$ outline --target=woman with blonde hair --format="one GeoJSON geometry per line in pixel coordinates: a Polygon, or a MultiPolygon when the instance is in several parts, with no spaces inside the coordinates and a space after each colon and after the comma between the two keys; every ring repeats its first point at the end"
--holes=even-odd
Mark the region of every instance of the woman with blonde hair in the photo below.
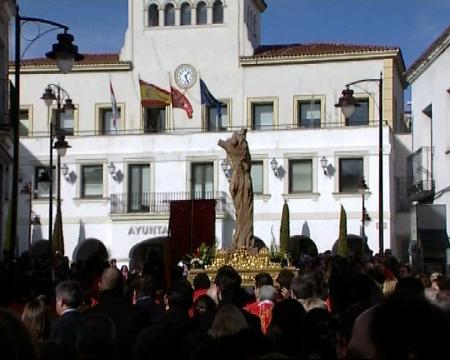
{"type": "Polygon", "coordinates": [[[50,326],[50,320],[48,308],[46,303],[42,300],[38,298],[39,299],[32,300],[27,303],[22,314],[22,320],[31,336],[36,343],[39,344],[48,339],[50,326]]]}

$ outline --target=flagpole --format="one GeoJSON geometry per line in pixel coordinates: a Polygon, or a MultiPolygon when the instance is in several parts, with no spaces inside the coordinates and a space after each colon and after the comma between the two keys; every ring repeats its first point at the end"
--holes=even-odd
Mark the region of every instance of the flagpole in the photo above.
{"type": "Polygon", "coordinates": [[[173,105],[172,107],[173,101],[172,86],[171,77],[171,73],[172,72],[168,71],[169,81],[170,90],[171,94],[171,101],[169,107],[170,105],[170,123],[173,128],[172,130],[175,131],[175,126],[173,110],[173,105]]]}
{"type": "MultiPolygon", "coordinates": [[[[201,123],[201,127],[203,131],[203,132],[207,132],[207,128],[208,124],[206,124],[207,119],[206,112],[206,103],[205,105],[202,101],[202,95],[201,96],[200,102],[201,106],[201,119],[200,117],[201,123]]],[[[200,83],[202,80],[200,71],[198,71],[198,77],[200,83]]],[[[202,94],[202,92],[201,85],[200,86],[200,94],[202,94]]]]}

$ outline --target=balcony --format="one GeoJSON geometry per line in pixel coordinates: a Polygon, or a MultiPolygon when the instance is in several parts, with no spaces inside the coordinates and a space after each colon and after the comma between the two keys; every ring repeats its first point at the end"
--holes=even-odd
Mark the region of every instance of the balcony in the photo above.
{"type": "Polygon", "coordinates": [[[191,200],[216,200],[216,213],[231,214],[234,212],[231,200],[225,192],[194,192],[144,193],[127,193],[111,194],[110,211],[110,215],[131,214],[135,213],[139,214],[146,213],[157,215],[158,214],[170,214],[170,201],[191,200]]]}
{"type": "Polygon", "coordinates": [[[407,160],[408,171],[407,186],[407,190],[408,198],[412,201],[421,201],[434,195],[435,187],[435,183],[433,177],[432,167],[433,157],[433,148],[429,146],[421,147],[421,148],[409,156],[407,160]]]}

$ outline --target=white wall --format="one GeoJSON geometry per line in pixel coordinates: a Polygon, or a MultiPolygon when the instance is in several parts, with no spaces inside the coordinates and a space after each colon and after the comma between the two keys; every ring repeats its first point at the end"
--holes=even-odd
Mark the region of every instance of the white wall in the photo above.
{"type": "MultiPolygon", "coordinates": [[[[142,29],[141,2],[130,2],[130,23],[135,27],[135,38],[129,30],[120,59],[133,61],[133,70],[109,72],[98,66],[98,71],[87,72],[77,71],[64,75],[45,72],[22,74],[21,104],[33,106],[33,133],[43,137],[21,138],[21,167],[25,181],[33,180],[35,166],[48,163],[49,151],[47,109],[40,98],[48,82],[59,84],[68,91],[78,109],[78,135],[66,138],[72,147],[62,161],[79,176],[74,185],[62,180],[63,212],[67,253],[70,257],[79,239],[80,221],[84,224],[86,238],[97,238],[103,241],[114,258],[125,259],[132,245],[147,238],[149,234],[128,234],[132,226],[167,226],[168,214],[110,215],[110,195],[127,192],[126,165],[133,160],[147,161],[151,166],[152,192],[182,192],[190,190],[189,168],[191,159],[215,161],[215,190],[228,192],[228,182],[219,166],[226,154],[217,144],[218,140],[228,138],[232,132],[204,133],[202,128],[199,82],[185,92],[194,109],[193,119],[188,120],[184,110],[174,109],[170,119],[178,131],[167,134],[132,134],[112,136],[94,136],[96,105],[110,103],[109,82],[111,77],[118,103],[122,106],[121,129],[134,130],[141,127],[141,111],[138,79],[169,89],[169,77],[180,63],[189,63],[197,69],[213,94],[220,99],[231,99],[231,116],[233,127],[246,127],[248,123],[248,98],[275,97],[278,101],[277,117],[279,124],[291,129],[294,122],[294,96],[320,96],[325,100],[324,128],[306,130],[248,131],[247,138],[253,159],[264,160],[266,194],[255,197],[255,234],[269,245],[273,239],[278,242],[282,206],[286,198],[290,207],[292,235],[308,232],[321,251],[330,249],[338,236],[340,204],[346,208],[348,220],[348,233],[360,235],[361,198],[359,194],[338,194],[338,161],[340,156],[356,155],[364,158],[364,175],[370,192],[366,200],[366,208],[372,220],[366,228],[369,245],[376,253],[378,245],[378,126],[342,127],[345,119],[335,105],[345,84],[359,79],[376,78],[384,68],[383,58],[371,59],[354,56],[354,60],[282,65],[241,66],[238,57],[247,53],[251,43],[242,46],[239,22],[237,1],[226,1],[225,24],[201,27],[142,29]],[[286,172],[289,159],[304,156],[313,159],[314,193],[303,195],[288,194],[288,176],[275,177],[269,165],[273,157],[286,172]],[[101,163],[104,167],[104,197],[97,200],[80,199],[80,165],[89,162],[101,163]],[[105,167],[112,161],[126,176],[122,183],[114,182],[105,167]],[[323,155],[327,158],[331,171],[325,176],[319,162],[323,155]],[[187,127],[193,133],[185,134],[187,127]]],[[[370,119],[378,121],[377,101],[377,83],[363,83],[355,87],[355,95],[370,95],[370,119]]],[[[393,233],[391,222],[391,182],[387,181],[384,190],[385,245],[390,244],[393,233]]],[[[392,136],[386,126],[383,130],[384,142],[384,173],[387,180],[392,178],[392,136]]],[[[229,217],[216,220],[216,235],[225,244],[230,244],[233,224],[229,217]]],[[[40,216],[46,238],[48,222],[48,200],[35,200],[32,209],[40,216]]],[[[25,246],[26,215],[21,218],[22,250],[25,246]]]]}

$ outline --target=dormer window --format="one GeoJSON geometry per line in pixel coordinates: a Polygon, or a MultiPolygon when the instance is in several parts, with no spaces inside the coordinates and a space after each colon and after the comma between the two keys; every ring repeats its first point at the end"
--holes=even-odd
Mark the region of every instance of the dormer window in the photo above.
{"type": "Polygon", "coordinates": [[[181,25],[191,25],[191,7],[189,3],[186,2],[181,5],[181,12],[180,21],[181,25]]]}
{"type": "Polygon", "coordinates": [[[197,5],[197,15],[196,22],[197,24],[202,25],[207,24],[207,7],[205,2],[204,1],[200,1],[197,5]]]}
{"type": "Polygon", "coordinates": [[[219,24],[223,23],[223,5],[222,1],[218,0],[216,0],[213,4],[213,24],[219,24]]]}
{"type": "Polygon", "coordinates": [[[157,4],[151,4],[148,8],[148,26],[150,27],[154,27],[159,26],[159,12],[157,4]]]}
{"type": "Polygon", "coordinates": [[[175,24],[175,9],[173,4],[169,3],[165,6],[164,13],[164,25],[167,26],[174,26],[175,24]]]}

